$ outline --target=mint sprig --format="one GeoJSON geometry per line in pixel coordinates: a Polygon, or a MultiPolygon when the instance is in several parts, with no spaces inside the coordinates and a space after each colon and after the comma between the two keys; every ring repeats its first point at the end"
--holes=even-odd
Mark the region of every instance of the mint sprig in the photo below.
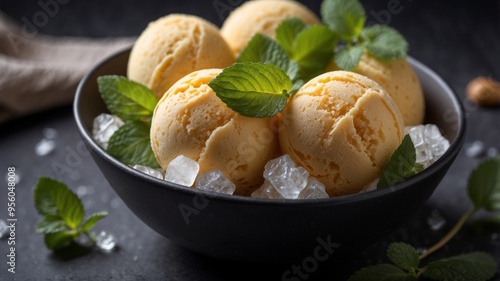
{"type": "Polygon", "coordinates": [[[82,204],[77,195],[73,192],[63,183],[50,178],[40,177],[34,191],[34,200],[37,211],[43,218],[36,224],[36,231],[44,234],[44,240],[47,247],[52,250],[60,250],[76,240],[82,234],[87,236],[91,242],[95,242],[91,236],[90,231],[98,221],[107,216],[107,212],[102,212],[94,214],[84,220],[85,212],[82,204]]]}
{"type": "Polygon", "coordinates": [[[388,163],[383,170],[379,181],[377,185],[377,189],[383,189],[403,181],[412,176],[418,173],[423,170],[423,166],[416,162],[416,154],[414,146],[410,136],[406,135],[400,145],[391,157],[388,163]]]}
{"type": "Polygon", "coordinates": [[[151,120],[153,112],[158,100],[154,93],[145,86],[130,80],[127,77],[112,75],[98,77],[97,81],[100,94],[104,101],[109,111],[113,114],[119,116],[126,123],[114,133],[108,143],[107,152],[120,161],[129,165],[139,164],[155,168],[159,167],[150,144],[150,134],[151,120]]]}
{"type": "Polygon", "coordinates": [[[142,120],[151,116],[158,100],[152,91],[146,87],[123,76],[111,75],[107,76],[100,76],[97,80],[99,91],[108,109],[113,115],[117,115],[124,120],[142,120]]]}
{"type": "Polygon", "coordinates": [[[264,63],[255,63],[246,62],[242,63],[237,63],[225,69],[213,80],[208,84],[214,91],[219,98],[230,108],[244,116],[259,118],[271,117],[282,111],[294,85],[289,76],[280,68],[274,64],[264,63]]]}
{"type": "Polygon", "coordinates": [[[390,27],[382,25],[373,25],[364,29],[362,35],[366,43],[366,48],[369,53],[378,58],[384,60],[395,60],[404,58],[407,54],[408,48],[408,44],[402,35],[396,30],[390,27]]]}
{"type": "Polygon", "coordinates": [[[321,13],[323,21],[337,34],[346,41],[353,40],[359,36],[364,26],[366,19],[365,10],[359,1],[349,0],[323,0],[321,7],[321,13]]]}
{"type": "Polygon", "coordinates": [[[135,120],[129,120],[112,135],[109,141],[107,151],[120,161],[128,165],[132,165],[137,164],[147,166],[153,168],[159,168],[160,166],[157,162],[151,147],[150,134],[150,128],[151,126],[149,122],[143,122],[135,120]]]}
{"type": "MultiPolygon", "coordinates": [[[[482,162],[471,174],[468,185],[468,192],[474,207],[463,215],[453,228],[438,242],[419,256],[413,246],[403,243],[393,243],[388,247],[387,255],[393,264],[380,264],[361,269],[350,277],[348,281],[407,280],[417,280],[422,277],[440,281],[454,280],[461,281],[487,281],[495,275],[498,264],[489,254],[482,252],[473,252],[431,262],[425,266],[421,266],[422,260],[438,250],[454,237],[471,216],[481,209],[488,211],[498,211],[500,204],[500,156],[482,162]]],[[[412,170],[404,167],[405,172],[412,170]]],[[[402,164],[406,161],[398,161],[402,164]]]]}

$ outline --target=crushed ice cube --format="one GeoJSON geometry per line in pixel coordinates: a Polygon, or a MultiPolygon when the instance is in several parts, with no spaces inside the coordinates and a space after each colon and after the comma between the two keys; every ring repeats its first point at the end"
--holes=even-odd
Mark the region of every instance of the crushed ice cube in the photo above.
{"type": "Polygon", "coordinates": [[[497,148],[493,147],[490,147],[487,151],[487,156],[490,158],[496,157],[498,154],[498,152],[497,148]]]}
{"type": "Polygon", "coordinates": [[[468,145],[465,151],[466,155],[470,158],[475,158],[479,157],[483,155],[485,151],[485,147],[483,142],[478,140],[477,140],[468,145]]]}
{"type": "Polygon", "coordinates": [[[43,129],[42,133],[44,137],[44,138],[49,139],[56,139],[58,136],[58,134],[56,130],[52,128],[46,128],[44,129],[43,129]]]}
{"type": "Polygon", "coordinates": [[[9,230],[5,221],[1,219],[0,220],[0,238],[3,238],[9,231],[9,230]]]}
{"type": "Polygon", "coordinates": [[[103,251],[108,253],[113,251],[116,245],[116,242],[114,236],[104,231],[101,231],[96,237],[96,246],[103,251]]]}
{"type": "Polygon", "coordinates": [[[185,186],[190,187],[194,184],[200,168],[197,162],[189,158],[182,155],[179,156],[173,159],[169,164],[166,170],[165,175],[165,180],[170,182],[185,186]]]}
{"type": "Polygon", "coordinates": [[[107,149],[108,143],[111,137],[124,123],[119,117],[104,113],[96,117],[93,122],[93,129],[92,133],[95,140],[102,148],[107,149]]]}
{"type": "Polygon", "coordinates": [[[431,215],[428,219],[427,217],[427,223],[432,230],[436,231],[440,229],[446,224],[446,220],[445,219],[440,213],[438,210],[432,210],[431,215]]]}
{"type": "Polygon", "coordinates": [[[376,190],[377,188],[377,186],[379,179],[377,179],[373,181],[364,187],[359,193],[360,193],[376,190]]]}
{"type": "Polygon", "coordinates": [[[437,126],[433,124],[428,124],[424,125],[420,125],[416,126],[408,127],[406,129],[411,138],[413,143],[414,143],[416,155],[416,162],[422,164],[425,168],[429,166],[436,161],[446,152],[450,145],[449,141],[443,137],[437,126]]]}
{"type": "Polygon", "coordinates": [[[296,199],[307,184],[309,173],[302,167],[297,167],[289,155],[286,154],[270,161],[265,165],[264,177],[284,198],[291,199],[296,199]]]}
{"type": "Polygon", "coordinates": [[[163,179],[163,176],[161,172],[155,169],[146,166],[135,164],[137,165],[132,166],[132,168],[148,175],[155,177],[159,179],[163,179]]]}
{"type": "Polygon", "coordinates": [[[236,189],[236,185],[227,178],[224,175],[220,170],[212,170],[208,172],[200,175],[197,181],[196,188],[202,190],[210,191],[215,192],[227,194],[233,194],[236,189]]]}
{"type": "Polygon", "coordinates": [[[251,197],[255,198],[276,199],[284,199],[284,197],[275,189],[273,185],[266,180],[265,180],[262,186],[256,190],[251,194],[251,197]]]}
{"type": "Polygon", "coordinates": [[[325,190],[325,186],[315,178],[311,176],[308,180],[306,187],[301,191],[298,197],[300,199],[314,199],[329,198],[329,196],[326,192],[325,190]]]}
{"type": "Polygon", "coordinates": [[[51,140],[43,138],[40,142],[36,144],[35,149],[36,154],[39,156],[45,156],[52,152],[55,148],[55,142],[51,140]]]}

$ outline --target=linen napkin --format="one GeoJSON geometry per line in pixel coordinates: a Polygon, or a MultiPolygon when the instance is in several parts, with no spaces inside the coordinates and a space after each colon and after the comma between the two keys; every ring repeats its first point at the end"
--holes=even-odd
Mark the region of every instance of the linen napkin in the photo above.
{"type": "Polygon", "coordinates": [[[71,103],[78,83],[87,72],[100,61],[111,54],[132,45],[136,38],[116,38],[98,39],[48,36],[39,34],[31,34],[6,16],[0,12],[0,124],[8,120],[59,106],[71,103]]]}

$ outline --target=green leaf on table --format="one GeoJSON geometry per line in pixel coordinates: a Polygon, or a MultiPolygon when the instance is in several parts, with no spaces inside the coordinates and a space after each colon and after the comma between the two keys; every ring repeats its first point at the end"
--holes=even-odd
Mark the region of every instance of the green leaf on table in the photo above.
{"type": "Polygon", "coordinates": [[[44,217],[39,221],[36,226],[36,231],[39,233],[50,233],[62,231],[67,229],[65,225],[65,222],[59,217],[48,215],[44,217]]]}
{"type": "Polygon", "coordinates": [[[360,35],[360,34],[363,29],[366,19],[365,11],[359,0],[324,0],[321,6],[321,13],[323,21],[337,34],[345,40],[350,41],[354,38],[360,35]]]}
{"type": "Polygon", "coordinates": [[[416,281],[417,279],[416,277],[391,264],[378,264],[361,269],[354,273],[347,281],[416,281]]]}
{"type": "Polygon", "coordinates": [[[106,212],[100,212],[92,214],[89,218],[88,218],[85,220],[81,227],[81,231],[83,232],[87,232],[94,227],[96,223],[107,216],[109,214],[106,212]]]}
{"type": "Polygon", "coordinates": [[[208,84],[214,91],[219,98],[230,108],[244,116],[260,118],[271,117],[282,111],[284,107],[293,87],[293,83],[289,76],[280,68],[274,64],[264,63],[255,63],[246,62],[242,63],[237,63],[225,69],[213,80],[208,84]]]}
{"type": "Polygon", "coordinates": [[[137,164],[155,168],[159,167],[151,147],[150,140],[150,124],[145,122],[134,120],[129,120],[113,134],[109,141],[107,151],[110,154],[122,162],[128,165],[137,164]]]}
{"type": "Polygon", "coordinates": [[[74,193],[63,183],[53,179],[42,177],[38,180],[34,193],[35,206],[39,214],[43,216],[50,216],[51,219],[58,218],[62,219],[67,227],[71,229],[76,229],[82,221],[84,216],[84,211],[82,203],[75,193],[74,193]]]}
{"type": "Polygon", "coordinates": [[[497,265],[494,259],[488,254],[480,252],[471,253],[457,256],[433,262],[432,262],[424,269],[423,276],[435,280],[445,281],[449,280],[460,281],[484,281],[488,280],[494,276],[496,272],[497,265]]]}
{"type": "Polygon", "coordinates": [[[301,19],[296,17],[292,17],[284,20],[281,24],[277,27],[275,35],[276,40],[290,57],[293,53],[294,48],[293,45],[295,40],[300,33],[308,27],[301,19]]]}
{"type": "Polygon", "coordinates": [[[364,29],[362,33],[364,38],[367,42],[366,47],[369,53],[378,58],[382,60],[394,60],[406,58],[408,49],[408,44],[404,37],[395,29],[387,26],[381,25],[374,25],[364,29]]]}
{"type": "Polygon", "coordinates": [[[387,255],[392,262],[401,269],[408,270],[414,269],[418,268],[420,262],[419,255],[414,247],[408,244],[399,242],[390,244],[387,251],[387,255]]]}
{"type": "Polygon", "coordinates": [[[414,146],[410,136],[406,135],[403,140],[401,144],[394,153],[391,157],[387,165],[383,170],[379,181],[377,185],[377,189],[383,189],[403,181],[408,178],[414,175],[423,170],[423,166],[416,162],[416,154],[414,146]]]}
{"type": "Polygon", "coordinates": [[[118,116],[124,120],[142,120],[152,115],[153,112],[158,100],[153,92],[145,86],[130,80],[126,77],[114,75],[98,76],[97,80],[99,91],[109,111],[113,114],[118,116]]]}
{"type": "Polygon", "coordinates": [[[349,71],[355,69],[364,53],[364,47],[360,45],[354,45],[356,46],[346,47],[342,48],[342,49],[335,53],[334,58],[336,65],[341,69],[349,71]]]}
{"type": "Polygon", "coordinates": [[[47,247],[48,248],[53,250],[62,248],[70,244],[75,236],[75,232],[71,231],[68,231],[64,230],[66,231],[62,231],[51,233],[46,233],[44,237],[44,241],[47,247]]]}
{"type": "Polygon", "coordinates": [[[476,209],[484,208],[489,211],[500,210],[500,157],[496,157],[484,161],[474,170],[469,178],[468,189],[469,196],[473,203],[476,209]]]}
{"type": "Polygon", "coordinates": [[[334,53],[334,49],[337,43],[337,38],[331,30],[325,26],[321,25],[314,25],[302,31],[296,38],[293,44],[291,59],[295,61],[299,64],[301,77],[306,81],[322,73],[331,61],[334,53]]]}

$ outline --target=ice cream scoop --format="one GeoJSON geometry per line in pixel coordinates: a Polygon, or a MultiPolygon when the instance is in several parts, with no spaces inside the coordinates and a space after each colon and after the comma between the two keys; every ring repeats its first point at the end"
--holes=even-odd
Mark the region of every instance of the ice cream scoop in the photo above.
{"type": "Polygon", "coordinates": [[[404,130],[404,125],[401,113],[392,99],[382,87],[372,80],[364,76],[352,72],[340,71],[331,71],[314,78],[304,85],[288,102],[282,113],[279,136],[283,153],[288,153],[297,164],[303,166],[310,174],[324,184],[327,192],[331,196],[336,196],[356,193],[360,191],[378,177],[393,153],[401,143],[404,130]]]}
{"type": "Polygon", "coordinates": [[[178,80],[184,76],[196,70],[211,68],[224,68],[234,63],[234,57],[229,47],[221,35],[217,27],[201,18],[193,16],[178,14],[172,14],[161,18],[149,24],[136,41],[132,49],[129,60],[127,74],[129,78],[145,85],[152,89],[159,98],[178,80]]]}
{"type": "Polygon", "coordinates": [[[241,116],[226,106],[215,94],[207,84],[220,73],[221,69],[208,69],[194,72],[182,78],[169,89],[157,104],[152,120],[151,135],[152,148],[157,159],[162,168],[166,168],[172,159],[181,154],[199,162],[201,173],[214,169],[218,169],[237,186],[235,194],[248,195],[260,186],[263,181],[263,173],[265,164],[274,156],[278,149],[278,137],[272,129],[272,118],[253,118],[241,116]]]}
{"type": "Polygon", "coordinates": [[[365,53],[358,65],[354,70],[354,72],[364,75],[375,81],[385,89],[397,105],[402,113],[405,126],[412,126],[422,124],[424,120],[425,110],[425,102],[423,92],[419,80],[412,67],[406,59],[390,61],[383,61],[365,53]]]}
{"type": "Polygon", "coordinates": [[[308,25],[317,24],[321,22],[313,12],[303,5],[297,2],[289,0],[256,0],[246,2],[242,5],[233,11],[225,21],[221,29],[221,35],[225,38],[234,54],[238,55],[257,32],[268,36],[274,38],[276,29],[283,20],[292,17],[297,17],[301,19],[308,25]]]}

